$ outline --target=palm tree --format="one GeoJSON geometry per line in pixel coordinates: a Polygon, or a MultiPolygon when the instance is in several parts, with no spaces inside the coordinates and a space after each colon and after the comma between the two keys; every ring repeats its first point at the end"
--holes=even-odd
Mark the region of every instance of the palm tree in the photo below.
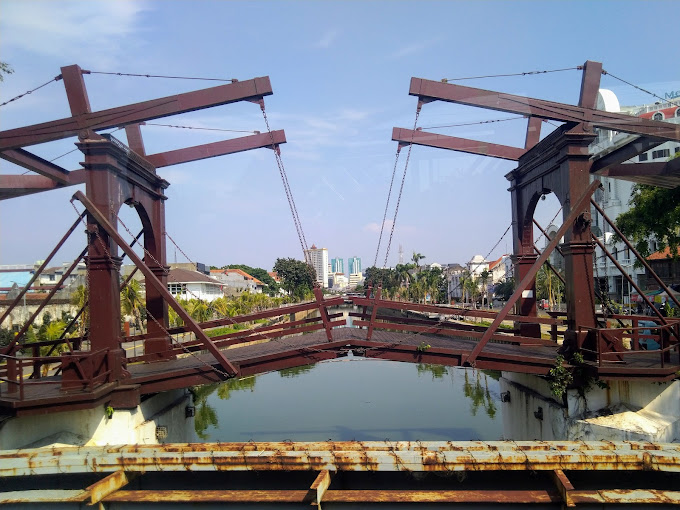
{"type": "Polygon", "coordinates": [[[141,313],[142,308],[145,306],[142,294],[140,282],[138,280],[132,279],[128,281],[126,286],[121,289],[120,293],[121,311],[123,315],[131,316],[133,317],[138,328],[143,332],[144,328],[141,313]]]}
{"type": "Polygon", "coordinates": [[[419,261],[427,257],[425,256],[420,253],[414,251],[411,259],[414,263],[417,271],[419,270],[419,261]]]}
{"type": "Polygon", "coordinates": [[[78,333],[80,337],[84,337],[86,331],[89,326],[89,308],[88,301],[89,299],[88,288],[80,284],[75,290],[71,298],[71,303],[80,310],[83,309],[78,324],[78,333]]]}
{"type": "Polygon", "coordinates": [[[484,269],[480,274],[480,279],[479,277],[482,287],[482,305],[484,305],[484,300],[486,295],[487,301],[488,304],[487,288],[487,284],[490,276],[491,276],[491,272],[488,269],[484,269]]]}

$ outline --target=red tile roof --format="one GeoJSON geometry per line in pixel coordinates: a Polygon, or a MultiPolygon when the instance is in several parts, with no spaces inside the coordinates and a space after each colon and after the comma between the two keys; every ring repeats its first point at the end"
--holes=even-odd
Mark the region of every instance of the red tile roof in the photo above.
{"type": "MultiPolygon", "coordinates": [[[[648,257],[647,256],[647,260],[663,260],[672,258],[671,256],[670,247],[666,247],[664,250],[655,252],[648,257]]],[[[679,257],[680,255],[680,247],[678,247],[677,254],[679,257]]]]}
{"type": "Polygon", "coordinates": [[[258,285],[265,285],[263,282],[240,269],[227,269],[221,271],[225,274],[234,273],[238,274],[242,276],[246,279],[248,280],[252,280],[258,285]]]}
{"type": "Polygon", "coordinates": [[[495,261],[490,263],[489,266],[489,270],[491,270],[497,266],[503,259],[506,255],[504,255],[495,261]]]}

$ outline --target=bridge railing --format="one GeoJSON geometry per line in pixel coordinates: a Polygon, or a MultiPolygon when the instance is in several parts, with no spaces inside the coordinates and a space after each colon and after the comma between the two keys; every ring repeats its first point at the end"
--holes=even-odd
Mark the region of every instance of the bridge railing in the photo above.
{"type": "MultiPolygon", "coordinates": [[[[266,310],[234,317],[225,317],[204,322],[199,324],[202,330],[207,331],[221,327],[226,327],[248,323],[254,323],[259,320],[281,318],[289,315],[293,320],[283,321],[277,321],[272,324],[260,325],[234,332],[211,336],[211,341],[219,348],[225,348],[237,344],[260,340],[273,340],[283,337],[296,335],[324,329],[330,329],[346,325],[346,320],[334,320],[342,317],[342,313],[327,314],[316,317],[307,317],[295,320],[295,315],[304,312],[309,312],[343,304],[344,300],[341,296],[322,300],[319,305],[316,301],[266,310]]],[[[174,346],[163,355],[173,356],[205,350],[203,343],[197,340],[181,341],[178,336],[191,332],[186,326],[166,329],[174,346]]],[[[132,363],[158,360],[158,354],[143,354],[129,357],[128,362],[132,363]]],[[[145,341],[150,338],[148,334],[124,337],[121,343],[140,341],[145,341]]]]}
{"type": "MultiPolygon", "coordinates": [[[[350,313],[350,317],[356,317],[354,324],[361,327],[368,327],[372,326],[377,328],[413,332],[441,334],[460,337],[481,338],[487,327],[461,322],[467,319],[474,318],[494,320],[498,314],[494,311],[478,310],[459,307],[421,304],[409,302],[394,301],[372,298],[352,297],[353,303],[358,306],[377,308],[377,313],[371,315],[365,311],[361,313],[350,313]],[[403,312],[412,312],[431,315],[436,313],[436,318],[410,317],[401,317],[387,310],[397,310],[403,312]]],[[[531,317],[516,315],[508,315],[506,320],[515,323],[532,323],[550,326],[550,339],[521,336],[515,327],[507,327],[491,336],[493,340],[521,344],[556,344],[558,336],[562,333],[556,328],[567,325],[564,320],[554,317],[531,317]]]]}
{"type": "MultiPolygon", "coordinates": [[[[0,359],[3,363],[3,368],[0,372],[0,380],[7,385],[5,391],[0,384],[0,395],[11,396],[18,396],[18,400],[24,400],[26,387],[33,388],[48,385],[63,387],[63,382],[60,378],[42,375],[38,368],[38,375],[34,377],[36,367],[48,366],[59,363],[57,371],[61,371],[63,359],[61,356],[17,356],[0,354],[0,359]]],[[[96,360],[100,363],[105,363],[108,348],[94,352],[72,352],[66,356],[68,361],[76,366],[76,372],[78,376],[77,386],[90,390],[104,382],[112,370],[95,371],[87,368],[87,364],[96,360]]]]}
{"type": "Polygon", "coordinates": [[[634,356],[638,359],[650,357],[651,364],[650,369],[656,367],[663,368],[672,361],[672,353],[676,352],[678,356],[678,362],[680,366],[680,319],[666,318],[667,324],[663,324],[659,319],[643,316],[635,316],[618,315],[611,317],[620,321],[630,321],[630,326],[615,328],[605,328],[589,329],[595,333],[595,349],[581,349],[595,356],[595,360],[601,368],[604,364],[626,363],[626,357],[634,356]]]}

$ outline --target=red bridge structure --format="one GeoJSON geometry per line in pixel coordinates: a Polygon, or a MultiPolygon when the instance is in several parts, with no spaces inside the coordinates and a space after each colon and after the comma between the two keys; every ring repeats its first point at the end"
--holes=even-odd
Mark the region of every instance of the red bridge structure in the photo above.
{"type": "MultiPolygon", "coordinates": [[[[72,65],[61,69],[72,117],[0,132],[0,156],[40,175],[0,176],[0,198],[5,199],[85,183],[85,192],[77,191],[72,198],[85,208],[31,280],[0,319],[0,325],[80,222],[86,223],[87,245],[62,279],[66,279],[83,257],[87,265],[89,328],[87,337],[23,344],[24,333],[43,308],[38,309],[2,353],[0,405],[6,412],[21,415],[90,408],[104,404],[117,408],[134,408],[146,394],[211,382],[352,355],[408,362],[477,367],[545,375],[555,366],[557,354],[583,353],[589,373],[603,379],[637,378],[658,381],[674,379],[680,367],[680,321],[656,315],[656,327],[639,328],[638,321],[649,317],[597,313],[592,271],[594,246],[600,243],[590,230],[591,196],[600,184],[592,175],[624,176],[675,187],[680,183],[680,159],[653,166],[620,163],[667,140],[680,141],[679,125],[595,110],[602,65],[585,62],[579,104],[575,106],[415,78],[411,80],[410,94],[418,97],[418,112],[427,102],[444,101],[522,114],[529,118],[525,148],[497,145],[395,127],[392,139],[403,145],[424,145],[518,161],[518,167],[506,176],[511,182],[514,254],[519,285],[500,313],[434,305],[423,305],[382,299],[380,286],[369,288],[365,296],[325,298],[317,287],[314,301],[245,315],[196,323],[167,290],[168,269],[165,244],[164,191],[170,184],[158,176],[156,168],[263,147],[278,150],[287,139],[281,130],[156,154],[145,153],[140,124],[151,119],[242,101],[259,104],[264,114],[264,97],[273,93],[267,76],[100,111],[91,111],[83,76],[89,72],[72,65]],[[125,337],[121,331],[120,300],[121,281],[119,270],[126,255],[144,276],[146,290],[147,334],[125,337]],[[537,316],[534,277],[554,249],[560,249],[566,259],[566,315],[537,316]],[[554,191],[563,206],[563,224],[545,250],[538,252],[533,243],[533,213],[539,198],[554,191]],[[83,170],[69,171],[30,153],[26,146],[77,136],[77,146],[84,156],[83,170]],[[118,232],[118,212],[124,204],[135,207],[143,228],[135,241],[141,240],[145,257],[140,257],[118,232]],[[590,157],[587,146],[596,138],[594,127],[638,135],[629,142],[604,156],[590,157]],[[206,329],[256,321],[267,318],[267,325],[210,338],[206,329]],[[97,131],[114,127],[125,128],[129,146],[97,131]],[[563,125],[540,141],[541,120],[563,121],[563,125]],[[643,350],[639,339],[654,336],[662,347],[656,351],[643,350]],[[181,328],[168,328],[168,306],[185,322],[181,328]],[[357,305],[359,311],[350,312],[352,328],[337,307],[347,304],[357,305]],[[489,327],[472,326],[459,320],[473,317],[492,321],[489,327]],[[144,352],[127,355],[123,344],[142,342],[144,352]],[[43,366],[57,367],[56,373],[41,375],[43,366]],[[504,320],[513,323],[512,329],[498,329],[504,320]],[[64,354],[54,354],[60,344],[67,348],[64,354]],[[616,328],[607,327],[607,319],[617,321],[616,328]]],[[[645,260],[626,242],[644,265],[645,260]]],[[[645,298],[634,280],[631,285],[645,298]]]]}

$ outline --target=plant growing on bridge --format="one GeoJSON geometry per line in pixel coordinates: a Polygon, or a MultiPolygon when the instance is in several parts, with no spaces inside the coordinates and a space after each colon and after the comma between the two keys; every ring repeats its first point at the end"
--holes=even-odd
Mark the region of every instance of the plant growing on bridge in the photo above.
{"type": "Polygon", "coordinates": [[[566,360],[562,355],[558,355],[555,360],[555,366],[549,372],[549,381],[551,392],[556,398],[562,398],[568,388],[573,382],[574,379],[571,370],[565,366],[566,360]]]}

